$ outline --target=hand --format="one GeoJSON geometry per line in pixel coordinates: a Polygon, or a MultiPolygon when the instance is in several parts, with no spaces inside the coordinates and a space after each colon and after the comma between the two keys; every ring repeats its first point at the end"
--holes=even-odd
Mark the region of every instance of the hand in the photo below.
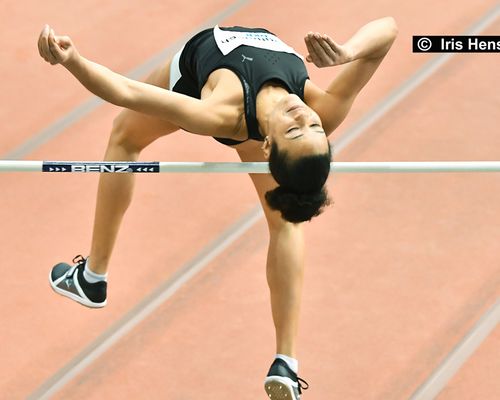
{"type": "Polygon", "coordinates": [[[51,65],[60,64],[64,65],[72,61],[79,56],[77,51],[71,40],[68,36],[55,36],[54,31],[46,24],[39,37],[38,43],[38,47],[40,55],[46,61],[50,63],[51,65]]]}
{"type": "Polygon", "coordinates": [[[346,47],[336,43],[328,36],[317,33],[309,32],[304,39],[309,53],[306,58],[306,61],[311,62],[315,65],[320,68],[338,65],[347,63],[353,60],[352,54],[346,47]]]}

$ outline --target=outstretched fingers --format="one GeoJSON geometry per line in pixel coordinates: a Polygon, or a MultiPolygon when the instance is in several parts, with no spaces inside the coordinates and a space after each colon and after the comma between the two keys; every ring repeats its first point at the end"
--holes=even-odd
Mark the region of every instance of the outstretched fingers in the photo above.
{"type": "Polygon", "coordinates": [[[334,41],[327,35],[323,35],[318,33],[309,32],[304,39],[309,53],[306,59],[308,62],[312,62],[318,67],[328,67],[344,63],[348,61],[348,58],[345,49],[334,41]]]}
{"type": "Polygon", "coordinates": [[[321,67],[330,66],[334,65],[336,55],[332,47],[326,39],[327,37],[326,35],[322,35],[318,33],[314,33],[310,32],[305,39],[306,45],[309,52],[309,56],[307,57],[307,61],[312,61],[316,66],[321,67]]]}
{"type": "Polygon", "coordinates": [[[316,51],[313,44],[314,37],[314,33],[313,32],[309,32],[304,39],[309,54],[305,59],[309,62],[313,62],[317,67],[320,62],[320,59],[316,52],[316,51]]]}
{"type": "Polygon", "coordinates": [[[320,40],[320,44],[325,51],[331,59],[335,59],[338,55],[340,49],[338,44],[332,40],[329,36],[325,35],[323,35],[320,40]]]}

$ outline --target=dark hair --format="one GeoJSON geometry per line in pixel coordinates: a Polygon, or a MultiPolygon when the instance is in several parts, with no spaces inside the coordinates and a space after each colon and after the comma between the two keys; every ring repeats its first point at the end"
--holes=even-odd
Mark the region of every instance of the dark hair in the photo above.
{"type": "Polygon", "coordinates": [[[324,186],[330,171],[331,149],[329,144],[327,153],[323,154],[305,156],[295,160],[291,159],[285,151],[279,151],[275,141],[271,146],[269,161],[269,168],[273,177],[280,186],[266,193],[265,197],[270,208],[281,212],[282,217],[289,222],[296,223],[308,221],[322,212],[325,206],[331,204],[324,186]]]}

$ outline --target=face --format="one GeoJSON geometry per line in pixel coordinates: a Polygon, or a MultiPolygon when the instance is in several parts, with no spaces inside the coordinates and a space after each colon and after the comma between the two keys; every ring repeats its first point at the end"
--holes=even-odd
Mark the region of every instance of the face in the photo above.
{"type": "Polygon", "coordinates": [[[275,107],[269,115],[267,130],[267,135],[263,148],[265,154],[268,159],[272,141],[276,143],[279,149],[288,153],[289,157],[294,158],[314,154],[325,154],[328,150],[328,142],[319,116],[296,95],[287,95],[277,103],[275,107]]]}

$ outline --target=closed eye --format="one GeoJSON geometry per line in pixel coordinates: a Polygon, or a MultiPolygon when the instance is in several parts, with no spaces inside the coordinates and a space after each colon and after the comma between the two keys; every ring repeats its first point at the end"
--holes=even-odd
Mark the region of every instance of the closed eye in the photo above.
{"type": "MultiPolygon", "coordinates": [[[[318,127],[319,128],[318,132],[323,133],[324,133],[323,129],[321,125],[317,123],[309,125],[309,128],[316,128],[316,131],[318,127]]],[[[291,132],[299,130],[299,127],[290,127],[286,132],[286,134],[291,133],[291,132]]],[[[300,136],[302,136],[301,134],[300,136]]]]}
{"type": "Polygon", "coordinates": [[[323,131],[323,127],[319,124],[317,123],[315,124],[310,125],[310,128],[316,128],[317,131],[319,127],[320,132],[321,131],[323,131]]]}
{"type": "Polygon", "coordinates": [[[315,131],[319,133],[323,133],[323,134],[325,133],[323,127],[319,124],[318,123],[310,125],[310,128],[315,128],[315,131]]]}

